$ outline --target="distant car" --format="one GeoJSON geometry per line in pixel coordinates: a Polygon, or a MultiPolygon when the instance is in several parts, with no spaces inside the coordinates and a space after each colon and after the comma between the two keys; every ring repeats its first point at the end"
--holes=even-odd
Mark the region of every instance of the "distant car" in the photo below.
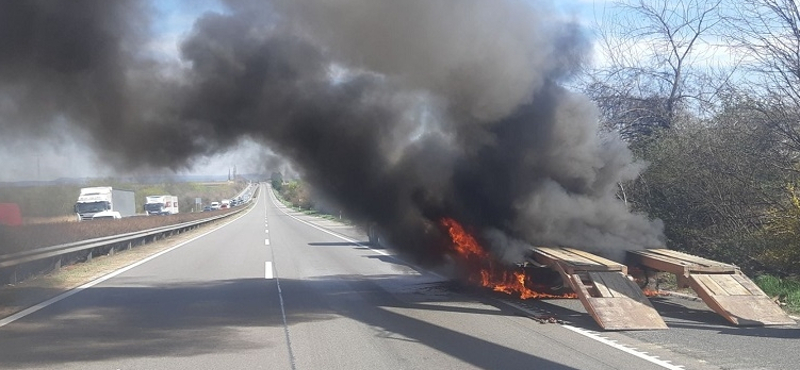
{"type": "Polygon", "coordinates": [[[211,209],[213,210],[217,210],[221,209],[221,206],[219,202],[212,202],[211,205],[211,209]]]}
{"type": "Polygon", "coordinates": [[[213,209],[211,205],[207,205],[203,208],[203,212],[205,212],[212,211],[213,209]]]}

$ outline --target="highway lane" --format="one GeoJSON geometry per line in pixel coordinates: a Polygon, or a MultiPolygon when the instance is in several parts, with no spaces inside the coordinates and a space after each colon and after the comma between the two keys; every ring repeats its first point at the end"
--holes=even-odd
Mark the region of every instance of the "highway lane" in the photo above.
{"type": "MultiPolygon", "coordinates": [[[[278,206],[262,190],[252,211],[222,228],[0,328],[0,369],[347,369],[530,369],[662,369],[667,368],[557,325],[541,325],[491,298],[454,289],[446,279],[416,268],[381,251],[373,250],[353,241],[364,237],[353,230],[336,230],[351,237],[341,238],[278,206]]],[[[712,369],[711,365],[631,337],[623,337],[622,344],[639,347],[687,368],[712,369]]]]}
{"type": "MultiPolygon", "coordinates": [[[[634,339],[700,360],[729,370],[748,370],[759,369],[782,370],[794,370],[800,368],[800,325],[740,327],[733,326],[720,316],[709,309],[702,301],[675,297],[655,297],[650,300],[670,328],[665,331],[634,331],[615,333],[603,333],[610,338],[620,340],[634,339]]],[[[571,300],[525,302],[527,304],[552,312],[562,318],[568,318],[574,326],[590,330],[599,330],[597,324],[586,314],[579,302],[571,300]]]]}

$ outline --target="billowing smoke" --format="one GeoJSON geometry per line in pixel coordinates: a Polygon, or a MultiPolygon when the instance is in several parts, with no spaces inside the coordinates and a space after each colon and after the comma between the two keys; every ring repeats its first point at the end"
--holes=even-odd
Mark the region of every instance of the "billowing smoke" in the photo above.
{"type": "Polygon", "coordinates": [[[230,1],[224,14],[210,13],[200,18],[180,47],[183,68],[167,67],[137,48],[146,39],[150,12],[137,1],[0,2],[0,127],[4,138],[41,136],[56,122],[66,121],[92,137],[95,148],[110,162],[130,168],[145,166],[181,168],[191,164],[194,158],[220,152],[246,138],[263,144],[291,161],[306,181],[362,224],[375,223],[393,247],[422,262],[439,263],[447,237],[438,224],[440,217],[454,217],[479,234],[497,255],[513,262],[527,245],[563,245],[586,249],[619,259],[623,250],[662,246],[661,223],[630,212],[615,196],[618,182],[635,178],[642,168],[617,136],[598,134],[596,109],[588,99],[561,87],[582,64],[590,46],[579,27],[545,4],[516,1],[372,0],[275,0],[271,1],[230,1]]]}

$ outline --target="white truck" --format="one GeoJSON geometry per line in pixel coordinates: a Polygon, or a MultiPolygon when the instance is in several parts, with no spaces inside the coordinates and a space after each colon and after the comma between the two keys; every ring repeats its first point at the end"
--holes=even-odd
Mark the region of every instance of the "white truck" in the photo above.
{"type": "Polygon", "coordinates": [[[179,213],[178,198],[177,196],[167,195],[160,195],[158,196],[147,196],[144,208],[147,215],[170,215],[179,213]]]}
{"type": "Polygon", "coordinates": [[[136,211],[134,191],[115,189],[111,187],[89,187],[80,189],[80,194],[74,208],[79,220],[80,221],[104,218],[110,218],[117,219],[134,215],[136,211]]]}

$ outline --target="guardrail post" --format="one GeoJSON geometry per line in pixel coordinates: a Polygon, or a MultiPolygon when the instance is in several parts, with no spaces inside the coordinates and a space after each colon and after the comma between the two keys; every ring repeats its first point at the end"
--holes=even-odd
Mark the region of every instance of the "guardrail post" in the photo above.
{"type": "Polygon", "coordinates": [[[59,256],[58,258],[57,256],[53,265],[53,270],[55,271],[60,269],[62,264],[62,258],[59,256]]]}
{"type": "Polygon", "coordinates": [[[85,262],[90,262],[92,260],[93,256],[93,250],[90,249],[87,254],[85,262]]]}
{"type": "Polygon", "coordinates": [[[17,283],[17,268],[13,268],[10,275],[9,274],[9,279],[8,283],[12,285],[17,283]]]}

